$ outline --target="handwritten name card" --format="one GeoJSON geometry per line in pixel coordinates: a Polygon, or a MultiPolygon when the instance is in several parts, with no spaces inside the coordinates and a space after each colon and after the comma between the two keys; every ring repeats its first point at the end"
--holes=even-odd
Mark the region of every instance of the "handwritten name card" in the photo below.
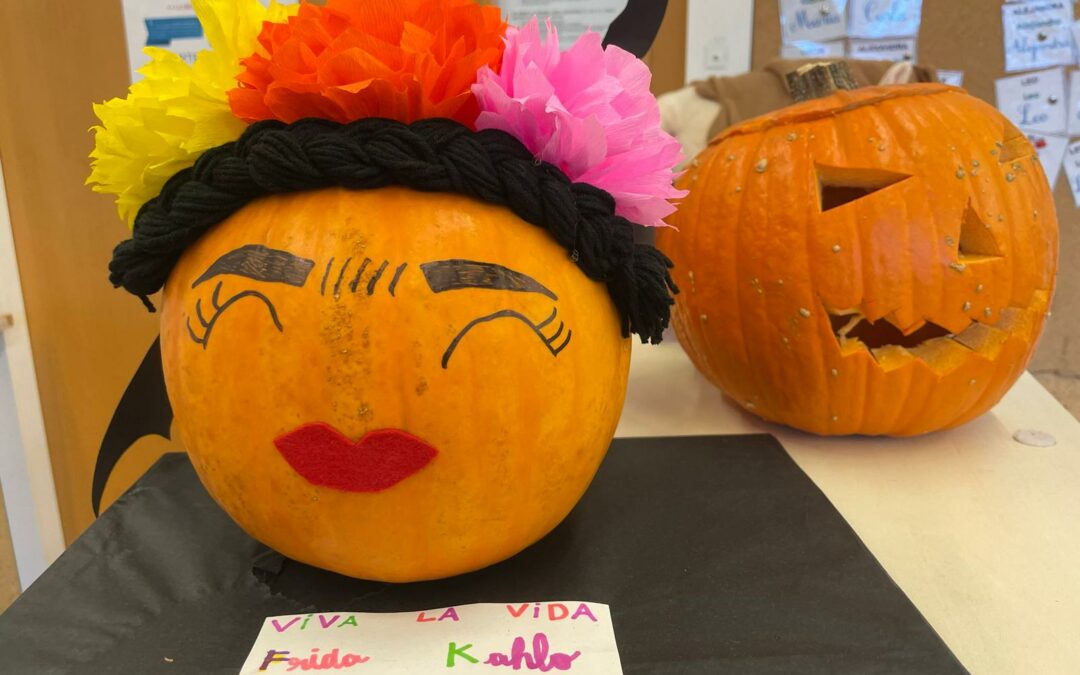
{"type": "Polygon", "coordinates": [[[568,672],[583,675],[622,674],[609,608],[603,604],[574,601],[466,605],[414,612],[377,614],[373,613],[333,612],[267,617],[240,674],[251,675],[312,671],[325,671],[371,675],[414,675],[418,673],[453,672],[477,673],[515,671],[546,673],[568,672]]]}
{"type": "Polygon", "coordinates": [[[1075,205],[1080,209],[1080,141],[1068,145],[1066,150],[1064,162],[1064,168],[1074,199],[1075,205]]]}
{"type": "Polygon", "coordinates": [[[1047,135],[1034,132],[1025,132],[1036,151],[1045,174],[1052,191],[1055,186],[1059,176],[1069,139],[1063,136],[1047,135]]]}
{"type": "Polygon", "coordinates": [[[845,54],[845,45],[843,41],[825,42],[800,41],[793,44],[785,44],[781,46],[781,58],[842,58],[845,54]]]}
{"type": "Polygon", "coordinates": [[[951,86],[962,87],[964,79],[964,71],[956,70],[938,69],[938,78],[940,82],[951,86]]]}
{"type": "Polygon", "coordinates": [[[1071,64],[1076,60],[1071,30],[1073,22],[1073,5],[1067,0],[1040,0],[1002,5],[1002,18],[1004,31],[1006,71],[1011,72],[1071,64]]]}
{"type": "Polygon", "coordinates": [[[1063,167],[1072,193],[1076,207],[1080,208],[1080,141],[1069,144],[1065,153],[1063,167]]]}
{"type": "Polygon", "coordinates": [[[1069,77],[1069,100],[1067,113],[1068,119],[1068,134],[1074,136],[1080,136],[1080,71],[1071,71],[1069,77]]]}
{"type": "Polygon", "coordinates": [[[1065,90],[1065,77],[1063,68],[1057,68],[1048,70],[1003,78],[996,81],[997,108],[1015,124],[1022,129],[1041,132],[1047,134],[1065,134],[1067,127],[1067,104],[1065,90]]]}
{"type": "Polygon", "coordinates": [[[859,60],[904,61],[914,61],[916,57],[916,38],[895,38],[879,40],[849,40],[848,58],[859,60]]]}
{"type": "Polygon", "coordinates": [[[780,0],[780,18],[783,43],[791,44],[801,41],[821,42],[844,37],[846,33],[846,16],[847,0],[780,0]]]}
{"type": "Polygon", "coordinates": [[[922,0],[851,0],[848,33],[851,37],[868,38],[903,37],[917,36],[921,25],[922,0]]]}

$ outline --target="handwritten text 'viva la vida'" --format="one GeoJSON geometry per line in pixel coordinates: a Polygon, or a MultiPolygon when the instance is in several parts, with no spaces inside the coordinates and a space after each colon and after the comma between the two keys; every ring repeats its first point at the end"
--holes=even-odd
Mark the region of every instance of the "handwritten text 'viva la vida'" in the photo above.
{"type": "MultiPolygon", "coordinates": [[[[522,636],[515,637],[507,652],[493,651],[482,661],[471,643],[448,642],[445,667],[454,668],[459,665],[500,667],[539,672],[570,671],[581,652],[566,653],[552,650],[548,637],[544,632],[534,632],[530,643],[522,636]]],[[[275,665],[285,666],[279,671],[318,671],[351,669],[371,662],[371,657],[360,654],[342,653],[337,649],[322,653],[314,647],[309,654],[303,657],[293,655],[287,650],[269,649],[259,671],[269,671],[275,665]]],[[[596,623],[597,619],[586,603],[580,603],[576,609],[560,603],[525,603],[505,606],[511,618],[556,621],[586,620],[596,623]]],[[[295,617],[286,621],[270,620],[277,633],[311,630],[320,631],[358,626],[355,615],[327,614],[311,614],[305,617],[295,617]]],[[[429,616],[426,612],[419,612],[416,619],[417,623],[426,623],[461,620],[457,608],[450,607],[429,616]]]]}

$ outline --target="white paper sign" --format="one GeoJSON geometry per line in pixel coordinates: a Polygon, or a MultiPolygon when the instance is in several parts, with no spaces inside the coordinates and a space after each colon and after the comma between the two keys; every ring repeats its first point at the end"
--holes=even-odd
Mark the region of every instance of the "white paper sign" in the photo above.
{"type": "Polygon", "coordinates": [[[1075,58],[1071,28],[1073,24],[1073,6],[1069,0],[1037,0],[1026,2],[1002,5],[1006,72],[1012,72],[1073,63],[1075,58]]]}
{"type": "Polygon", "coordinates": [[[568,49],[584,33],[589,29],[602,35],[606,33],[609,26],[627,6],[629,0],[500,0],[499,5],[510,24],[520,26],[525,24],[535,15],[542,21],[549,16],[558,30],[561,48],[568,49]]]}
{"type": "Polygon", "coordinates": [[[846,52],[844,40],[830,42],[824,42],[800,41],[793,44],[782,44],[781,49],[781,58],[843,58],[846,52]]]}
{"type": "Polygon", "coordinates": [[[848,50],[849,58],[861,60],[903,61],[916,61],[916,38],[894,38],[881,40],[850,40],[848,50]]]}
{"type": "Polygon", "coordinates": [[[1067,112],[1068,120],[1067,127],[1069,135],[1075,136],[1080,135],[1080,71],[1071,71],[1069,77],[1069,85],[1068,108],[1067,112]]]}
{"type": "Polygon", "coordinates": [[[938,69],[937,73],[939,81],[942,83],[958,87],[963,87],[964,72],[959,70],[954,70],[938,69]]]}
{"type": "Polygon", "coordinates": [[[197,52],[208,48],[202,28],[197,19],[190,0],[123,0],[123,10],[129,62],[132,82],[142,78],[136,71],[151,60],[142,51],[145,46],[163,47],[178,54],[187,62],[193,64],[197,52]]]}
{"type": "Polygon", "coordinates": [[[1067,109],[1064,70],[1059,68],[1003,78],[996,81],[997,108],[1020,128],[1051,134],[1065,135],[1067,128],[1067,109]]]}
{"type": "Polygon", "coordinates": [[[1080,207],[1080,141],[1068,145],[1066,150],[1064,162],[1064,169],[1074,198],[1074,202],[1077,207],[1080,207]]]}
{"type": "Polygon", "coordinates": [[[851,37],[866,38],[913,37],[918,35],[921,22],[922,0],[851,0],[848,28],[848,33],[851,37]]]}
{"type": "Polygon", "coordinates": [[[804,40],[815,41],[825,41],[845,37],[846,33],[846,10],[847,0],[780,0],[780,17],[783,43],[793,43],[804,40]]]}
{"type": "Polygon", "coordinates": [[[553,602],[465,605],[426,611],[382,614],[342,612],[267,617],[240,674],[255,675],[319,670],[368,675],[409,675],[444,672],[569,672],[579,675],[619,675],[622,671],[608,606],[596,603],[563,601],[553,602]]]}
{"type": "Polygon", "coordinates": [[[741,74],[750,70],[753,29],[753,0],[726,0],[719,2],[712,0],[688,0],[687,11],[686,75],[688,82],[715,76],[728,76],[741,74]]]}
{"type": "Polygon", "coordinates": [[[1036,132],[1024,131],[1037,153],[1052,190],[1056,184],[1066,150],[1070,140],[1064,136],[1047,135],[1036,132]]]}

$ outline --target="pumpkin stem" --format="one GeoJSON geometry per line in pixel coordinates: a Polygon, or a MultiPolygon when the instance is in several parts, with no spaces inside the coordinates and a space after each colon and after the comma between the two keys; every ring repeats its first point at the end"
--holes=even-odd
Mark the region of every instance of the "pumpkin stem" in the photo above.
{"type": "Polygon", "coordinates": [[[859,87],[845,62],[822,62],[805,65],[786,75],[789,90],[794,99],[799,102],[823,97],[840,90],[852,90],[859,87]]]}

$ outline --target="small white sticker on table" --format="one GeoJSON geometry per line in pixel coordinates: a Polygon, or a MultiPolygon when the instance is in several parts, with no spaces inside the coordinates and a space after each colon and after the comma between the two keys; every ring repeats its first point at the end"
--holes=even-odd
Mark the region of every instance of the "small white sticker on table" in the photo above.
{"type": "Polygon", "coordinates": [[[851,5],[848,28],[848,33],[851,37],[864,38],[905,37],[918,35],[921,22],[922,0],[851,0],[851,5]]]}
{"type": "Polygon", "coordinates": [[[780,0],[780,14],[782,42],[790,44],[800,41],[828,41],[846,36],[846,0],[780,0]]]}
{"type": "Polygon", "coordinates": [[[569,672],[584,675],[619,675],[622,671],[608,605],[577,601],[463,605],[416,612],[390,613],[329,612],[272,617],[267,618],[239,675],[309,671],[357,672],[367,675],[408,675],[448,671],[501,672],[507,670],[550,673],[569,672]]]}
{"type": "Polygon", "coordinates": [[[1024,129],[1050,134],[1065,134],[1067,130],[1067,108],[1064,69],[1056,68],[1038,72],[1002,78],[996,81],[997,108],[1016,125],[1024,129]]]}
{"type": "Polygon", "coordinates": [[[1067,0],[1036,0],[1027,2],[1011,3],[1002,6],[1002,14],[1006,71],[1011,72],[1042,68],[1058,65],[1068,65],[1076,61],[1071,29],[1073,22],[1073,4],[1067,0]]]}
{"type": "Polygon", "coordinates": [[[916,58],[916,38],[894,38],[881,40],[849,40],[848,57],[855,60],[908,61],[914,62],[916,58]]]}

